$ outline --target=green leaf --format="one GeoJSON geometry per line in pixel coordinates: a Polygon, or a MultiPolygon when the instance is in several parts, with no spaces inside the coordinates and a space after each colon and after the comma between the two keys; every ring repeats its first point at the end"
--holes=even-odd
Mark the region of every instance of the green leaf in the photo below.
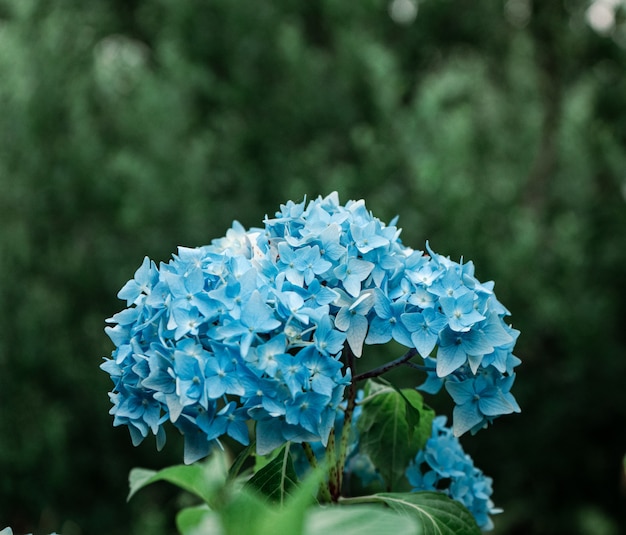
{"type": "Polygon", "coordinates": [[[230,481],[238,476],[245,461],[253,454],[255,447],[255,443],[254,441],[250,444],[240,452],[233,462],[228,472],[228,480],[230,481]]]}
{"type": "Polygon", "coordinates": [[[278,533],[282,534],[299,535],[303,533],[306,515],[311,503],[315,502],[319,487],[325,480],[327,476],[327,466],[323,462],[315,469],[310,471],[304,479],[295,487],[285,503],[267,526],[266,532],[261,535],[274,535],[278,533]]]}
{"type": "MultiPolygon", "coordinates": [[[[325,476],[325,470],[313,470],[302,482],[292,487],[292,492],[283,503],[272,502],[257,493],[256,489],[249,485],[240,488],[238,492],[231,494],[229,502],[218,511],[224,535],[274,535],[278,534],[301,535],[303,531],[305,516],[310,505],[315,499],[318,487],[325,476]]],[[[284,455],[282,449],[277,459],[284,455]]]]}
{"type": "Polygon", "coordinates": [[[272,500],[277,501],[282,504],[287,496],[291,493],[294,487],[299,483],[289,451],[290,444],[288,442],[287,445],[281,449],[277,456],[264,466],[249,480],[247,484],[272,500]]]}
{"type": "MultiPolygon", "coordinates": [[[[252,487],[244,486],[231,494],[231,500],[218,510],[220,520],[224,535],[272,535],[272,533],[267,531],[266,526],[272,523],[268,521],[274,513],[271,503],[256,493],[252,487]]],[[[205,531],[202,535],[210,533],[214,533],[210,531],[205,531]]]]}
{"type": "Polygon", "coordinates": [[[353,506],[335,506],[317,507],[310,510],[307,516],[303,535],[377,535],[389,533],[408,535],[420,533],[418,523],[411,517],[374,505],[355,505],[353,506]]]}
{"type": "Polygon", "coordinates": [[[368,455],[384,479],[389,490],[399,490],[404,483],[404,472],[409,463],[423,446],[430,432],[433,414],[429,408],[425,407],[419,393],[410,389],[400,391],[388,386],[370,381],[366,386],[366,395],[362,405],[362,412],[357,424],[360,438],[360,447],[362,452],[368,455]]]}
{"type": "Polygon", "coordinates": [[[209,522],[215,522],[216,518],[216,513],[209,508],[206,504],[202,504],[202,505],[183,509],[176,515],[176,525],[179,532],[183,535],[190,535],[198,531],[200,527],[209,522]]]}
{"type": "Polygon", "coordinates": [[[382,493],[358,499],[362,501],[382,502],[395,511],[408,515],[417,519],[421,528],[420,535],[481,535],[481,532],[472,514],[460,503],[440,493],[434,492],[419,492],[415,493],[382,493]]]}
{"type": "Polygon", "coordinates": [[[188,465],[179,465],[168,467],[158,471],[136,468],[131,471],[129,477],[130,490],[127,500],[131,499],[137,491],[152,483],[160,481],[167,481],[199,497],[206,502],[210,504],[217,492],[223,487],[226,480],[227,471],[226,458],[224,454],[215,452],[207,462],[188,465]]]}
{"type": "Polygon", "coordinates": [[[254,454],[254,461],[255,459],[253,471],[255,474],[277,457],[282,450],[276,449],[265,455],[254,454]]]}
{"type": "Polygon", "coordinates": [[[408,388],[400,391],[407,404],[407,419],[410,427],[413,428],[413,442],[412,447],[415,448],[416,452],[424,448],[426,442],[430,437],[432,433],[432,423],[435,416],[435,412],[431,408],[424,404],[423,397],[417,390],[408,388]]]}
{"type": "Polygon", "coordinates": [[[224,529],[218,512],[210,511],[203,517],[198,525],[194,527],[189,527],[188,531],[184,531],[180,530],[182,535],[227,535],[227,533],[224,529]]]}
{"type": "Polygon", "coordinates": [[[274,535],[279,534],[298,535],[302,534],[306,510],[312,498],[307,499],[304,507],[298,500],[294,501],[290,499],[283,505],[268,501],[254,492],[251,487],[244,487],[232,497],[232,501],[219,511],[221,523],[225,535],[274,535]]]}
{"type": "MultiPolygon", "coordinates": [[[[230,496],[230,501],[219,511],[226,535],[273,535],[285,533],[291,535],[301,535],[304,528],[305,518],[310,506],[315,500],[319,486],[327,475],[324,466],[315,470],[312,470],[302,482],[294,485],[283,503],[273,502],[268,502],[266,496],[260,496],[253,487],[246,485],[230,496]]],[[[278,458],[285,453],[281,450],[278,458]]]]}
{"type": "Polygon", "coordinates": [[[242,535],[273,535],[277,533],[293,535],[302,535],[305,517],[310,504],[314,501],[318,488],[327,473],[323,467],[310,473],[300,484],[289,475],[290,469],[285,467],[282,477],[279,471],[272,471],[279,466],[290,467],[289,447],[284,447],[262,470],[262,474],[255,479],[255,484],[260,484],[262,489],[281,487],[279,481],[283,481],[282,485],[284,489],[286,480],[290,480],[290,493],[282,492],[283,502],[268,500],[267,496],[259,493],[259,488],[251,484],[239,485],[241,477],[230,481],[229,491],[221,494],[221,500],[213,510],[205,506],[189,508],[181,512],[177,518],[177,526],[182,535],[242,535]]]}

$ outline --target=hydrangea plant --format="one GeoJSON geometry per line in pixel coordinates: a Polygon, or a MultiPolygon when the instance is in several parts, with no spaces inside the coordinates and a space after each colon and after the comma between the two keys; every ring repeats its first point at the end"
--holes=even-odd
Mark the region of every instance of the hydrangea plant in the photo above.
{"type": "MultiPolygon", "coordinates": [[[[336,503],[383,503],[395,510],[393,494],[409,503],[430,498],[433,491],[472,513],[475,523],[485,530],[492,526],[491,480],[482,474],[463,451],[457,437],[487,427],[496,417],[521,410],[511,392],[519,359],[512,354],[519,333],[503,320],[510,313],[495,297],[493,283],[476,279],[473,262],[456,262],[433,251],[427,242],[423,252],[403,245],[395,219],[386,225],[367,210],[364,200],[340,203],[337,192],[308,202],[287,202],[260,227],[247,229],[235,221],[225,236],[199,248],[180,247],[169,262],[157,265],[147,257],[118,295],[128,307],[109,319],[106,331],[116,348],[102,366],[115,384],[110,395],[115,426],[126,425],[136,446],[152,433],[161,449],[166,439],[165,423],[170,422],[184,437],[184,463],[192,464],[223,448],[224,436],[241,444],[243,453],[268,462],[282,455],[282,475],[295,460],[292,479],[306,478],[304,466],[325,465],[318,500],[336,503]],[[418,389],[431,395],[446,391],[454,402],[451,429],[426,406],[418,389]],[[413,388],[400,389],[384,380],[384,373],[402,366],[418,375],[413,388]],[[390,348],[405,347],[405,353],[382,363],[369,361],[366,347],[389,343],[390,348]]],[[[244,477],[258,481],[261,469],[244,477]]]]}

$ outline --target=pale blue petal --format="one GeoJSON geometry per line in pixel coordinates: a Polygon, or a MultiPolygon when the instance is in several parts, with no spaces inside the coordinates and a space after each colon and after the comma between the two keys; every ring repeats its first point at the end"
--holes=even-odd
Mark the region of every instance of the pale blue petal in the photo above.
{"type": "Polygon", "coordinates": [[[364,316],[354,315],[351,320],[350,327],[347,332],[347,341],[355,356],[360,357],[362,353],[362,347],[367,334],[368,326],[367,320],[364,316]]]}
{"type": "Polygon", "coordinates": [[[446,377],[466,363],[467,355],[462,345],[457,345],[453,344],[448,346],[440,346],[437,352],[436,365],[436,369],[438,377],[446,377]]]}
{"type": "Polygon", "coordinates": [[[484,419],[480,413],[476,404],[474,403],[467,403],[467,404],[456,406],[453,411],[453,432],[454,436],[458,437],[471,430],[482,423],[484,419]]]}

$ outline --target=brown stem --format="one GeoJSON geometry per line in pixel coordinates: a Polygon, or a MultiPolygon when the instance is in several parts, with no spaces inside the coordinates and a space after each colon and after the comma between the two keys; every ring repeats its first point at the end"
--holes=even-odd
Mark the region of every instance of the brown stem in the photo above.
{"type": "MultiPolygon", "coordinates": [[[[340,494],[343,484],[343,476],[347,452],[351,429],[352,416],[356,403],[356,395],[357,391],[354,379],[348,387],[347,404],[344,413],[344,418],[343,427],[340,440],[339,456],[337,460],[336,470],[337,486],[338,491],[340,494]]],[[[347,365],[353,375],[356,369],[356,361],[355,356],[350,347],[346,346],[345,350],[347,365]]]]}
{"type": "Polygon", "coordinates": [[[406,363],[417,354],[417,350],[415,348],[411,348],[403,355],[399,358],[366,372],[357,375],[353,377],[353,383],[364,380],[377,377],[389,371],[394,368],[406,363]]]}

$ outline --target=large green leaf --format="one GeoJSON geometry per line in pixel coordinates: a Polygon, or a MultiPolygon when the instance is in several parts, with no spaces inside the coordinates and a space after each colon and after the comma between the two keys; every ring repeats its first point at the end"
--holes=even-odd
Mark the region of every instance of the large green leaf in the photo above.
{"type": "Polygon", "coordinates": [[[312,503],[316,501],[316,498],[319,487],[325,480],[327,474],[325,465],[322,462],[316,469],[311,471],[295,488],[284,504],[277,509],[275,508],[276,513],[273,518],[268,518],[264,530],[260,535],[273,535],[279,534],[299,535],[303,533],[306,515],[312,503]]]}
{"type": "Polygon", "coordinates": [[[298,480],[291,457],[289,450],[289,443],[281,449],[277,456],[264,466],[248,481],[248,485],[269,498],[282,504],[297,484],[298,480]]]}
{"type": "Polygon", "coordinates": [[[481,535],[481,532],[472,515],[463,505],[441,493],[433,492],[419,492],[417,493],[382,493],[366,497],[353,499],[353,503],[376,502],[383,503],[395,511],[416,518],[421,528],[420,535],[481,535]]]}
{"type": "Polygon", "coordinates": [[[196,495],[206,502],[210,504],[217,492],[223,487],[226,480],[227,472],[226,455],[216,451],[207,462],[188,465],[177,465],[165,468],[159,471],[137,468],[131,470],[129,477],[130,490],[127,500],[131,499],[136,492],[148,485],[160,481],[166,481],[196,495]]]}
{"type": "MultiPolygon", "coordinates": [[[[227,535],[227,533],[224,529],[219,515],[217,512],[207,511],[203,517],[202,517],[197,525],[178,527],[178,529],[182,535],[227,535]]],[[[247,534],[254,535],[249,532],[244,532],[247,534]]]]}
{"type": "MultiPolygon", "coordinates": [[[[295,484],[290,488],[290,495],[285,495],[284,502],[270,501],[259,495],[252,486],[247,485],[231,495],[231,501],[224,507],[219,510],[221,522],[225,535],[274,535],[278,534],[299,535],[303,533],[305,518],[311,504],[316,498],[317,491],[326,474],[325,469],[320,467],[309,474],[301,483],[295,484]]],[[[285,452],[281,451],[276,459],[284,458],[285,452]]]]}
{"type": "Polygon", "coordinates": [[[360,440],[360,451],[368,455],[383,477],[389,490],[400,490],[404,479],[404,471],[417,452],[424,444],[429,434],[433,416],[432,410],[424,406],[419,392],[409,389],[401,391],[389,386],[371,381],[366,385],[365,398],[362,404],[362,412],[357,424],[360,440]]]}
{"type": "Polygon", "coordinates": [[[318,507],[310,509],[305,522],[304,535],[377,535],[391,533],[402,535],[415,535],[420,533],[418,523],[411,517],[404,515],[400,515],[393,511],[374,505],[356,505],[354,506],[334,506],[318,507]]]}
{"type": "Polygon", "coordinates": [[[201,529],[203,530],[209,525],[213,525],[213,530],[204,532],[214,535],[218,535],[222,528],[217,529],[221,524],[217,512],[210,509],[205,503],[199,506],[188,507],[180,511],[176,517],[176,526],[179,532],[183,535],[192,535],[195,533],[199,533],[201,529]]]}
{"type": "MultiPolygon", "coordinates": [[[[255,492],[253,488],[249,486],[243,486],[230,495],[230,499],[224,506],[220,507],[218,511],[224,535],[273,535],[266,527],[272,524],[271,520],[275,514],[275,505],[268,501],[262,496],[255,492]]],[[[206,535],[211,534],[213,532],[205,532],[206,535]]]]}

